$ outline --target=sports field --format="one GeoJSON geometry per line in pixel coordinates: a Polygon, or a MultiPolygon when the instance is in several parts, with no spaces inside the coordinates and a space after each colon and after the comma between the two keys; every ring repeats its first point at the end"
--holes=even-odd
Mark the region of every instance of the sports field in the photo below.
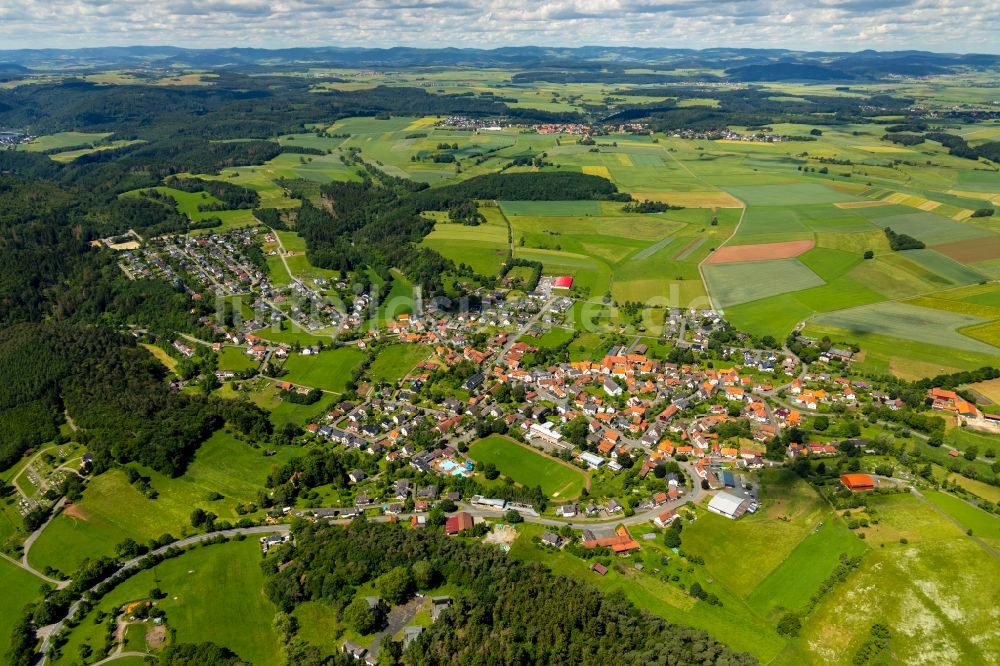
{"type": "Polygon", "coordinates": [[[470,446],[468,454],[476,463],[493,463],[503,475],[526,487],[541,486],[543,492],[554,499],[564,500],[577,498],[584,487],[586,479],[584,472],[566,463],[547,456],[529,447],[503,436],[490,436],[474,443],[470,446]]]}

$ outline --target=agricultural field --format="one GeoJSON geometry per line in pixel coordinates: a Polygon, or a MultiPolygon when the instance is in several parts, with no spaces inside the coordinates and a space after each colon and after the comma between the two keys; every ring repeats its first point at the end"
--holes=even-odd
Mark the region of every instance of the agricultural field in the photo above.
{"type": "Polygon", "coordinates": [[[470,446],[468,454],[476,463],[493,463],[501,473],[522,485],[530,488],[541,486],[543,492],[554,499],[561,500],[574,499],[579,496],[587,481],[586,475],[580,470],[562,461],[550,457],[506,437],[494,435],[478,441],[470,446]]]}
{"type": "Polygon", "coordinates": [[[847,331],[856,339],[863,340],[866,335],[874,334],[984,354],[1000,354],[1000,348],[984,343],[962,334],[959,329],[980,325],[989,322],[979,317],[898,303],[882,303],[877,305],[865,306],[816,316],[814,320],[818,325],[838,328],[847,331]]]}
{"type": "Polygon", "coordinates": [[[176,642],[194,643],[208,640],[229,648],[248,661],[263,664],[280,663],[279,640],[271,624],[276,609],[263,593],[264,578],[260,568],[260,547],[256,539],[252,537],[245,540],[202,547],[165,561],[153,569],[140,572],[123,582],[108,593],[78,626],[72,629],[61,659],[53,663],[70,664],[76,660],[81,645],[88,644],[96,653],[104,644],[105,624],[94,623],[98,612],[110,613],[130,602],[149,600],[149,590],[158,587],[167,595],[155,604],[166,612],[166,626],[175,633],[176,642]]]}
{"type": "Polygon", "coordinates": [[[717,304],[723,308],[786,293],[824,285],[824,281],[797,259],[777,259],[744,263],[708,264],[703,269],[709,290],[717,304]]]}
{"type": "Polygon", "coordinates": [[[129,483],[121,469],[111,470],[93,478],[88,485],[80,502],[69,507],[54,519],[30,550],[29,561],[40,570],[50,567],[71,574],[84,558],[113,554],[114,546],[128,537],[142,543],[168,533],[178,537],[190,530],[189,516],[193,508],[200,507],[217,514],[219,518],[234,522],[240,517],[234,509],[238,504],[255,502],[270,470],[297,454],[293,448],[281,448],[275,456],[265,457],[262,449],[254,449],[225,432],[218,432],[202,445],[185,474],[177,478],[170,478],[147,468],[135,466],[158,493],[157,499],[148,499],[129,483]],[[223,499],[209,500],[210,493],[221,493],[223,499]]]}

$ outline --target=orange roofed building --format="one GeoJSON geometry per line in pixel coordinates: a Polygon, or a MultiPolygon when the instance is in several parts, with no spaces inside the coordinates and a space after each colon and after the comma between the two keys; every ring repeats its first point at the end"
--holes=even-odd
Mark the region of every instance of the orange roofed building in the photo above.
{"type": "Polygon", "coordinates": [[[875,479],[871,475],[855,473],[841,475],[840,479],[844,486],[854,492],[860,492],[873,490],[876,486],[875,479]]]}

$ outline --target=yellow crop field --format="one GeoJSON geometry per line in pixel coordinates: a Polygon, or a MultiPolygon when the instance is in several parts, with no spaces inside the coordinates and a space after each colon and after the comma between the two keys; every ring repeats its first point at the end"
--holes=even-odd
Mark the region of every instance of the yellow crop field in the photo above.
{"type": "Polygon", "coordinates": [[[691,192],[669,191],[654,191],[650,192],[632,192],[633,197],[638,200],[645,200],[660,201],[689,208],[743,208],[743,202],[727,192],[717,191],[701,191],[691,192]]]}
{"type": "Polygon", "coordinates": [[[590,165],[582,167],[582,173],[589,175],[593,175],[605,178],[611,180],[611,175],[609,169],[605,166],[590,165]]]}

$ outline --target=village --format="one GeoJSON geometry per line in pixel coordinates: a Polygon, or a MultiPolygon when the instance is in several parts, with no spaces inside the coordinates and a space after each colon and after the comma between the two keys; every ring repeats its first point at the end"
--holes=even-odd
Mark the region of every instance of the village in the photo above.
{"type": "MultiPolygon", "coordinates": [[[[808,365],[786,348],[748,347],[746,335],[733,335],[721,315],[711,310],[670,310],[665,317],[665,345],[653,354],[648,337],[607,336],[616,341],[590,360],[539,363],[540,339],[556,330],[572,334],[564,315],[574,304],[572,276],[542,276],[535,288],[510,301],[504,288],[482,292],[479,307],[454,311],[415,301],[392,319],[367,326],[377,309],[377,294],[355,293],[350,310],[312,308],[309,321],[291,297],[322,298],[322,288],[345,289],[347,284],[297,280],[275,287],[251,258],[252,247],[276,243],[274,232],[243,228],[222,234],[158,239],[140,249],[122,252],[122,269],[139,278],[158,276],[178,281],[197,301],[214,291],[222,297],[243,296],[254,314],[249,320],[203,319],[219,340],[209,344],[216,354],[228,347],[246,354],[255,369],[241,374],[225,368],[214,371],[219,381],[251,380],[293,357],[319,356],[324,348],[354,348],[368,352],[403,345],[427,350],[422,359],[390,385],[367,384],[351,399],[338,402],[322,416],[303,425],[302,440],[365,454],[372,464],[349,475],[354,491],[343,504],[297,509],[287,505],[271,511],[277,521],[291,512],[318,520],[346,520],[366,512],[423,526],[435,505],[444,500],[455,511],[442,528],[453,534],[470,528],[474,521],[515,513],[523,519],[553,526],[594,524],[576,537],[584,543],[620,538],[616,552],[626,554],[641,546],[628,535],[628,525],[668,526],[686,504],[711,496],[706,508],[733,520],[758,509],[754,474],[795,459],[838,456],[843,446],[868,448],[863,437],[805,437],[804,421],[858,412],[865,405],[897,411],[906,405],[865,380],[851,377],[852,351],[801,336],[796,341],[806,347],[824,347],[808,365]],[[479,476],[485,466],[469,449],[491,432],[539,454],[524,464],[554,461],[575,468],[586,478],[629,477],[629,489],[585,501],[551,496],[542,501],[439,490],[439,483],[413,483],[391,471],[403,464],[424,479],[439,477],[443,482],[479,476]],[[270,342],[267,328],[287,319],[304,330],[331,330],[329,346],[270,342]],[[672,363],[661,350],[682,350],[687,360],[672,363]]],[[[952,413],[966,425],[995,433],[999,420],[951,392],[934,389],[927,398],[932,407],[952,413]]],[[[316,389],[306,384],[278,379],[276,385],[284,393],[304,395],[316,389]]],[[[172,347],[187,358],[198,353],[199,340],[175,340],[172,347]]],[[[518,480],[517,470],[505,469],[506,478],[518,480]]]]}

